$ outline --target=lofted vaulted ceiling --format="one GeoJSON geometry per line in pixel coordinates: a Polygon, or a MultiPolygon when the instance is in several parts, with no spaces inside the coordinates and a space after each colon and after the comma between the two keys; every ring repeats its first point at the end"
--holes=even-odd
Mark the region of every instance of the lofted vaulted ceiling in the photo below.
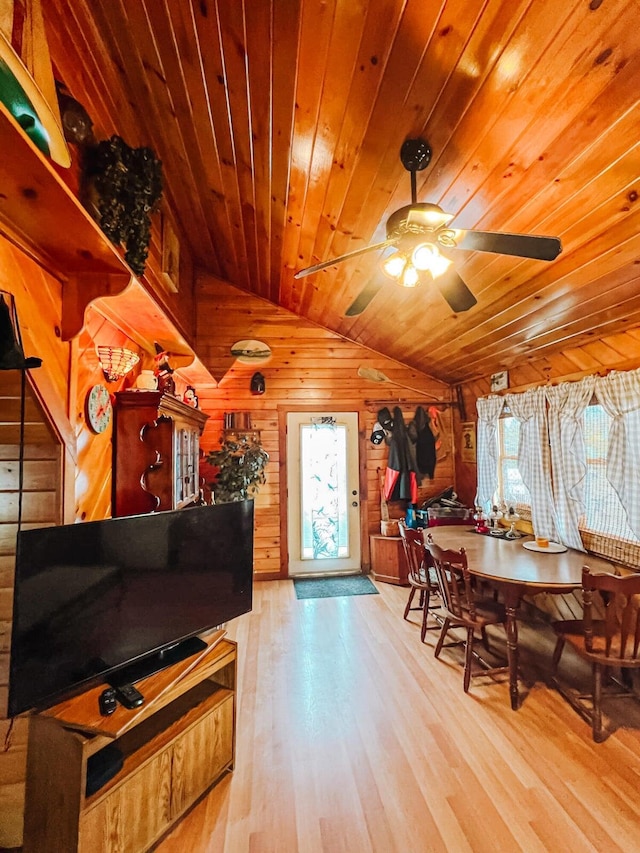
{"type": "Polygon", "coordinates": [[[102,136],[117,131],[131,144],[150,144],[164,163],[167,201],[198,267],[359,343],[452,383],[542,357],[640,325],[640,149],[639,145],[640,41],[637,3],[626,0],[306,0],[42,0],[56,69],[73,95],[86,106],[102,136]],[[410,179],[398,157],[403,140],[420,135],[434,150],[430,165],[417,176],[417,199],[437,203],[455,216],[454,227],[558,236],[564,252],[553,263],[475,252],[455,251],[456,268],[479,302],[470,311],[455,315],[431,284],[407,291],[382,275],[380,252],[363,255],[297,281],[295,271],[385,238],[386,217],[411,200],[410,179]],[[364,286],[380,277],[386,283],[361,316],[345,317],[345,312],[364,286]]]}

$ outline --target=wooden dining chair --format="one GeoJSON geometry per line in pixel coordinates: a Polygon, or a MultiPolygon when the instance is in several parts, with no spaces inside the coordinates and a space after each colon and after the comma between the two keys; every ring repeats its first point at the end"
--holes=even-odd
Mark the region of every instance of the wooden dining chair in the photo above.
{"type": "Polygon", "coordinates": [[[440,636],[435,651],[435,658],[439,657],[449,630],[462,627],[466,632],[465,639],[446,643],[447,646],[463,644],[465,648],[464,675],[464,691],[468,693],[471,678],[477,675],[495,675],[508,672],[508,666],[492,666],[479,655],[473,647],[478,633],[487,651],[491,651],[486,631],[488,625],[499,624],[506,625],[506,614],[504,605],[491,598],[479,596],[474,587],[472,576],[468,568],[467,556],[463,547],[459,551],[442,549],[432,539],[428,533],[424,544],[431,556],[439,587],[442,603],[443,622],[440,636]],[[471,671],[474,658],[483,668],[475,672],[471,671]]]}
{"type": "Polygon", "coordinates": [[[431,559],[425,547],[422,530],[408,528],[401,520],[399,527],[408,568],[408,575],[407,579],[410,586],[409,596],[404,612],[404,620],[408,618],[410,611],[417,610],[422,611],[421,630],[421,641],[424,642],[427,630],[438,628],[440,623],[428,626],[428,617],[430,610],[435,611],[440,606],[438,585],[431,563],[431,559]],[[416,592],[418,596],[418,605],[412,607],[416,592]],[[432,595],[438,596],[438,602],[432,603],[432,595]]]}
{"type": "MultiPolygon", "coordinates": [[[[594,741],[601,742],[607,736],[602,724],[603,675],[610,675],[609,669],[619,668],[628,675],[631,669],[640,669],[640,573],[621,576],[608,573],[594,573],[585,565],[582,574],[583,617],[579,620],[568,620],[552,623],[558,637],[552,660],[552,676],[554,684],[575,709],[591,724],[594,741]],[[591,663],[592,671],[591,694],[574,696],[557,678],[558,667],[564,648],[567,643],[583,658],[591,663]],[[596,606],[604,618],[596,618],[596,606]]],[[[613,679],[620,690],[607,695],[638,697],[630,688],[613,679]]]]}

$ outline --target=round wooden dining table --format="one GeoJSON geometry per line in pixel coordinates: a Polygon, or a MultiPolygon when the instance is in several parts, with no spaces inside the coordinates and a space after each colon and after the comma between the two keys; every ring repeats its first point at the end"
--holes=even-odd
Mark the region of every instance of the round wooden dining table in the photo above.
{"type": "Polygon", "coordinates": [[[517,710],[519,706],[518,673],[518,640],[517,611],[523,595],[544,592],[555,594],[567,593],[580,587],[583,565],[605,572],[614,572],[614,563],[576,550],[571,549],[558,553],[551,550],[533,551],[523,547],[525,542],[533,542],[533,536],[511,540],[476,533],[474,530],[459,526],[442,526],[425,529],[425,534],[431,534],[433,541],[442,548],[456,550],[464,547],[467,557],[469,570],[472,574],[498,588],[503,595],[506,612],[507,657],[508,661],[511,708],[517,710]]]}

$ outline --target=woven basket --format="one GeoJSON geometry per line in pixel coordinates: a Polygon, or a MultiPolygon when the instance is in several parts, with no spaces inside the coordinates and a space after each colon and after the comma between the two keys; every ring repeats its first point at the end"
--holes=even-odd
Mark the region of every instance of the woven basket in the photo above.
{"type": "Polygon", "coordinates": [[[381,520],[381,535],[391,537],[395,537],[399,535],[399,528],[397,520],[387,520],[389,521],[381,520]]]}

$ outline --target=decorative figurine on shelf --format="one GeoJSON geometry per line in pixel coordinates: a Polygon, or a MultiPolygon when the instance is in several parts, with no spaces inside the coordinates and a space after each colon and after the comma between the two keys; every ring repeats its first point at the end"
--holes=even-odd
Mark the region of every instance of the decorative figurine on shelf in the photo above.
{"type": "Polygon", "coordinates": [[[200,408],[199,407],[199,399],[193,386],[187,384],[183,397],[183,401],[188,405],[196,409],[200,408]]]}
{"type": "Polygon", "coordinates": [[[477,506],[475,509],[475,512],[473,516],[475,522],[475,526],[476,532],[480,533],[484,533],[488,532],[487,521],[485,514],[481,507],[477,506]]]}
{"type": "Polygon", "coordinates": [[[156,376],[152,370],[147,369],[143,369],[135,380],[134,387],[138,390],[156,390],[158,385],[156,376]]]}
{"type": "Polygon", "coordinates": [[[173,369],[169,363],[169,353],[162,348],[158,343],[155,343],[156,353],[155,360],[155,367],[154,372],[157,378],[158,390],[175,396],[175,381],[173,377],[173,369]]]}

